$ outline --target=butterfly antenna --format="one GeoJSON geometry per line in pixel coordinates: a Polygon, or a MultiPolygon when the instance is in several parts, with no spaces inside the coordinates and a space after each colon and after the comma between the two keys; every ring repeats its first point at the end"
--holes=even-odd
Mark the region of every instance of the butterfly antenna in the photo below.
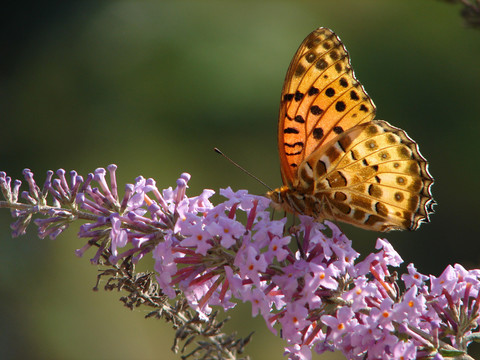
{"type": "Polygon", "coordinates": [[[254,179],[260,183],[264,186],[271,191],[273,191],[274,190],[257,177],[238,164],[230,158],[217,148],[215,146],[214,151],[222,156],[231,163],[235,166],[254,179]]]}

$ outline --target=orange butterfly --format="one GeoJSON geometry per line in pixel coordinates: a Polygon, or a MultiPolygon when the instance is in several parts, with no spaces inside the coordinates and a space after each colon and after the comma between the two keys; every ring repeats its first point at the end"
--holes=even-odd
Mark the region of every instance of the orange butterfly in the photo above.
{"type": "Polygon", "coordinates": [[[319,28],[311,33],[301,44],[289,66],[282,92],[278,130],[278,146],[280,155],[283,186],[266,194],[276,207],[289,212],[310,215],[321,221],[326,219],[343,221],[365,229],[380,231],[401,230],[415,230],[424,222],[428,222],[434,203],[430,189],[434,179],[429,174],[427,160],[420,154],[417,144],[402,130],[391,125],[385,121],[374,119],[376,109],[372,101],[354,75],[346,48],[335,34],[327,28],[319,28]]]}

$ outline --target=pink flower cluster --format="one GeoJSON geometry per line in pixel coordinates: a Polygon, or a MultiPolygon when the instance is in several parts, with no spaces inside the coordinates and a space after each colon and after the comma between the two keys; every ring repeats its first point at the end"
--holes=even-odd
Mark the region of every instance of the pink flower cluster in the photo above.
{"type": "Polygon", "coordinates": [[[401,257],[385,239],[378,239],[377,251],[358,262],[359,255],[352,247],[352,242],[332,223],[321,224],[306,216],[299,216],[300,223],[286,230],[286,219],[272,220],[267,198],[251,195],[243,190],[234,192],[229,188],[219,191],[227,200],[215,206],[208,200],[215,192],[206,189],[197,197],[187,197],[186,192],[189,174],[181,174],[175,189],[170,188],[160,191],[153,180],[138,177],[134,184],[126,185],[123,198],[118,197],[114,164],[107,168],[110,175],[107,182],[105,169],[98,169],[85,180],[72,171],[70,183],[66,180],[64,170],[58,170],[56,180],[50,171],[42,191],[37,186],[30,171],[24,172],[30,190],[21,194],[25,202],[18,202],[19,184],[0,172],[0,187],[6,201],[0,204],[11,209],[17,220],[13,227],[14,235],[22,234],[34,214],[43,214],[47,218],[35,220],[41,237],[56,237],[75,219],[88,220],[80,229],[79,236],[88,239],[87,244],[76,252],[81,257],[93,244],[99,248],[92,260],[96,264],[104,252],[108,252],[112,263],[131,256],[136,263],[150,252],[155,260],[156,278],[163,292],[174,299],[182,292],[192,307],[205,319],[215,305],[229,311],[239,301],[251,303],[253,316],[261,315],[272,332],[280,331],[287,344],[285,354],[292,359],[310,359],[312,350],[318,353],[340,350],[350,359],[409,359],[426,358],[439,359],[464,355],[470,342],[479,337],[474,331],[479,324],[480,291],[480,270],[467,270],[459,265],[448,266],[440,277],[428,277],[417,272],[413,264],[408,265],[408,272],[399,279],[390,271],[402,263],[401,257]],[[53,196],[53,205],[47,205],[47,194],[53,196]]]}
{"type": "Polygon", "coordinates": [[[220,305],[226,310],[234,306],[233,299],[252,303],[252,316],[260,314],[274,333],[278,327],[287,343],[286,354],[293,359],[310,359],[312,349],[319,353],[329,350],[340,350],[350,359],[413,359],[425,357],[442,358],[453,354],[460,355],[470,341],[469,337],[479,321],[479,306],[480,270],[467,271],[459,265],[449,266],[439,278],[425,276],[417,272],[412,263],[408,267],[409,273],[402,276],[404,292],[400,291],[398,282],[390,272],[389,267],[398,267],[403,260],[386,240],[379,239],[376,246],[379,251],[356,263],[359,254],[351,248],[351,243],[333,223],[325,222],[328,228],[302,215],[294,234],[285,236],[285,219],[278,221],[271,220],[267,202],[264,198],[226,189],[220,193],[228,199],[224,203],[196,210],[195,201],[183,198],[183,210],[177,222],[178,231],[154,250],[157,278],[165,292],[174,297],[177,287],[185,293],[189,302],[200,314],[211,312],[210,305],[220,305]],[[294,238],[299,249],[293,253],[288,246],[294,238]],[[246,226],[236,218],[245,218],[246,226]],[[448,339],[451,347],[442,342],[448,339]]]}

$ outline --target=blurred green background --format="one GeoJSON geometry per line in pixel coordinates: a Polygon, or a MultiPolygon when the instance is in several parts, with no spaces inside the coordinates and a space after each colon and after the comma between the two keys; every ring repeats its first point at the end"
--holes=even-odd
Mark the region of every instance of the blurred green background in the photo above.
{"type": "MultiPolygon", "coordinates": [[[[276,131],[280,91],[290,59],[305,36],[320,25],[330,27],[341,37],[352,57],[356,74],[377,106],[378,117],[406,130],[418,143],[436,181],[432,191],[438,204],[431,224],[425,224],[416,232],[393,233],[386,235],[407,263],[413,262],[422,273],[439,275],[446,265],[459,263],[468,268],[479,267],[480,247],[478,226],[480,195],[479,179],[480,89],[480,31],[464,28],[458,7],[438,1],[398,0],[393,1],[353,0],[331,1],[76,1],[10,2],[3,10],[0,79],[0,169],[19,179],[23,168],[32,168],[41,184],[48,169],[75,169],[83,174],[116,162],[121,185],[140,175],[156,178],[159,187],[173,186],[180,172],[191,172],[189,195],[197,194],[204,188],[231,187],[261,194],[267,190],[211,151],[215,145],[273,187],[281,184],[276,143],[276,131]]],[[[145,311],[128,311],[118,300],[118,293],[92,292],[98,269],[87,262],[92,253],[79,260],[72,251],[83,245],[72,229],[55,241],[37,239],[33,230],[20,239],[10,239],[8,210],[0,212],[1,237],[0,242],[0,359],[178,359],[169,350],[174,336],[169,326],[159,321],[143,319],[145,311]]],[[[246,336],[252,329],[257,333],[247,351],[254,359],[281,359],[284,343],[269,332],[260,318],[250,319],[250,306],[242,306],[229,314],[234,318],[228,328],[246,336]]],[[[379,234],[344,226],[344,230],[361,253],[371,251],[379,234]]],[[[343,358],[335,353],[322,359],[343,358]]]]}

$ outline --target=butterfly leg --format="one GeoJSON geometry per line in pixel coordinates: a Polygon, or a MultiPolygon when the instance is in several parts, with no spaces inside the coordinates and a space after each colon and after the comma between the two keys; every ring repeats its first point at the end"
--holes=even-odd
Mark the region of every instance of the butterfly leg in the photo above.
{"type": "MultiPolygon", "coordinates": [[[[339,219],[337,219],[335,215],[332,207],[329,201],[325,198],[325,202],[326,202],[328,208],[331,215],[331,219],[328,219],[333,222],[334,222],[337,227],[340,227],[339,221],[341,220],[339,219]]],[[[325,218],[324,220],[326,220],[325,218]]]]}

